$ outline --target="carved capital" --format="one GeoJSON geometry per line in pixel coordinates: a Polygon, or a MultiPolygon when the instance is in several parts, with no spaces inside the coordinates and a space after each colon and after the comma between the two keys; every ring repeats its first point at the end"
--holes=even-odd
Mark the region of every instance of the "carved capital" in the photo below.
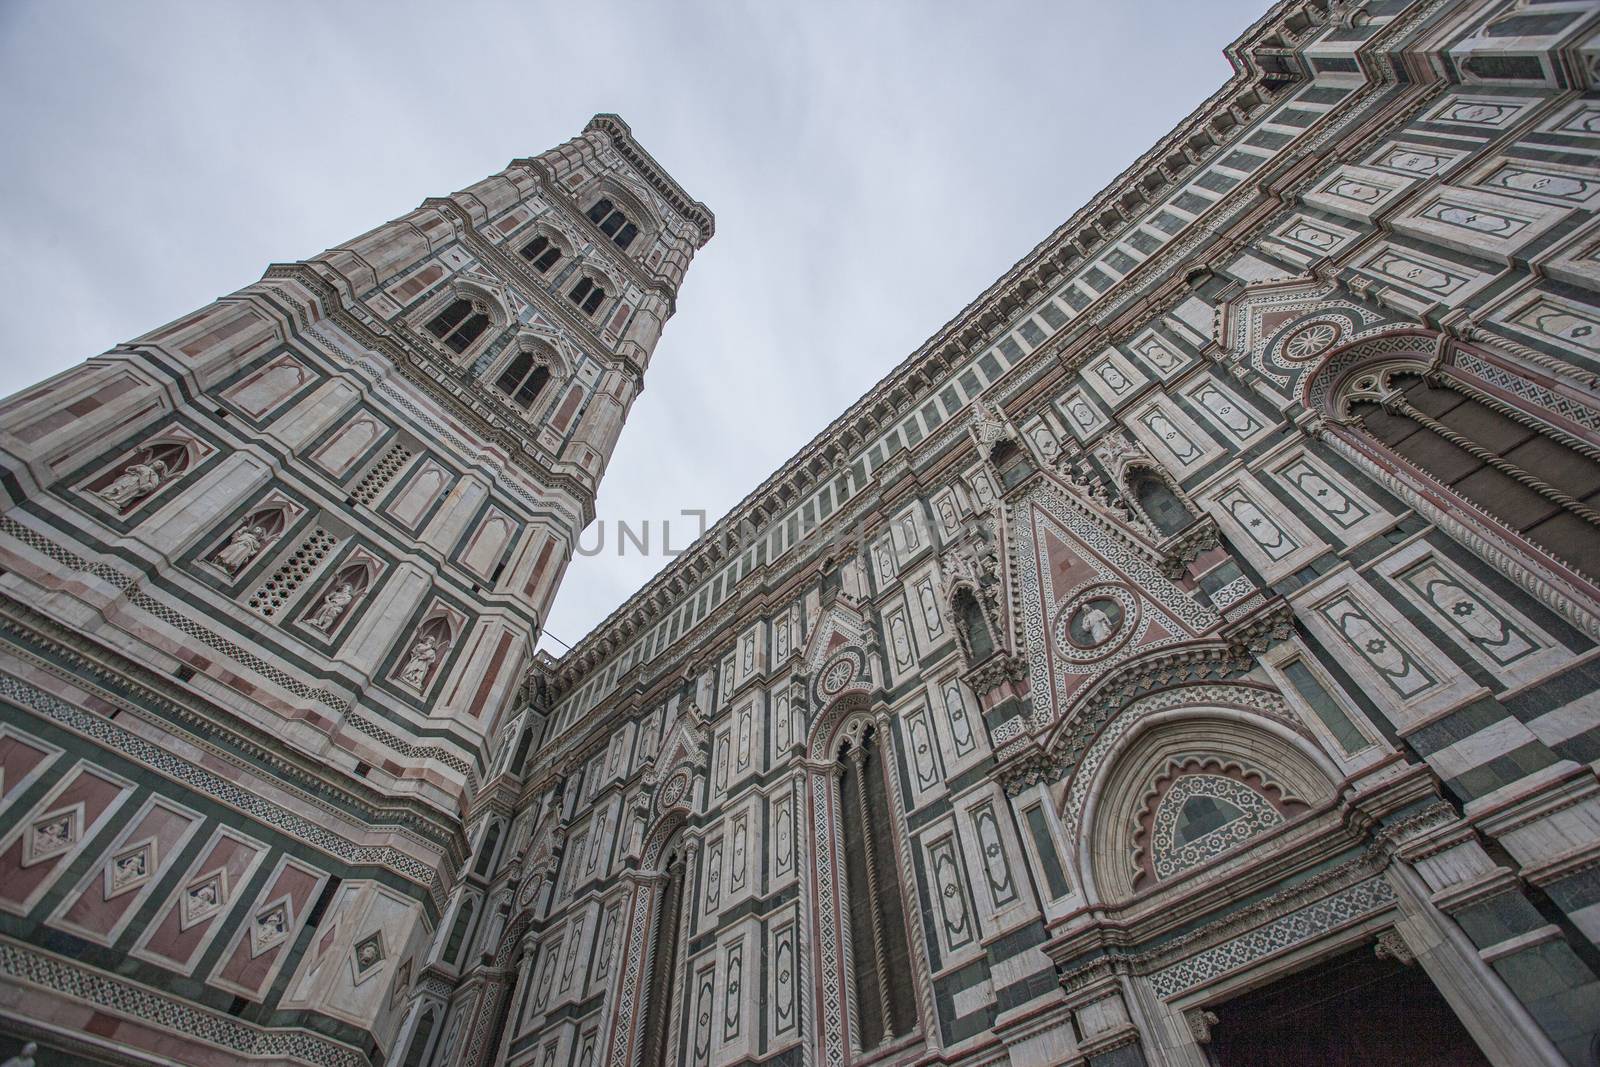
{"type": "Polygon", "coordinates": [[[1202,1045],[1209,1044],[1212,1039],[1212,1027],[1218,1024],[1220,1020],[1217,1014],[1209,1009],[1201,1008],[1188,1009],[1183,1015],[1191,1036],[1197,1044],[1202,1045]]]}
{"type": "Polygon", "coordinates": [[[1406,966],[1414,965],[1416,958],[1415,954],[1397,929],[1390,927],[1378,933],[1374,947],[1375,956],[1380,959],[1392,959],[1406,966]]]}

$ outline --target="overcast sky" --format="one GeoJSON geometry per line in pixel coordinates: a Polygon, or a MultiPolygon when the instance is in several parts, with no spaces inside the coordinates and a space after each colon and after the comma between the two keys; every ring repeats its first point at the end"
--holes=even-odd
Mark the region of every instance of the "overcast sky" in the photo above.
{"type": "Polygon", "coordinates": [[[1265,9],[1264,0],[1123,0],[1022,3],[569,2],[484,6],[460,3],[0,2],[0,274],[11,308],[0,320],[0,395],[10,393],[256,280],[268,263],[303,258],[577,134],[594,112],[619,112],[653,156],[717,216],[717,235],[692,266],[599,495],[607,553],[574,561],[547,625],[550,636],[574,643],[668,560],[615,552],[614,521],[659,523],[689,508],[720,516],[1227,79],[1222,48],[1265,9]]]}

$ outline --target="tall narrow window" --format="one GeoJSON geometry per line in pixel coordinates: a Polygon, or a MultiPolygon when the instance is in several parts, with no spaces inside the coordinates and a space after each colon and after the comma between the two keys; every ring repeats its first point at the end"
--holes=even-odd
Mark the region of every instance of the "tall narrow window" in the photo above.
{"type": "Polygon", "coordinates": [[[546,273],[561,257],[561,249],[545,235],[540,235],[521,249],[521,255],[528,260],[537,272],[546,273]]]}
{"type": "Polygon", "coordinates": [[[615,209],[611,199],[603,198],[589,209],[588,216],[590,220],[598,224],[604,220],[615,209]]]}
{"type": "Polygon", "coordinates": [[[844,770],[840,778],[842,823],[844,832],[846,886],[850,907],[850,935],[860,1041],[865,1052],[912,1031],[916,1020],[910,953],[890,813],[890,801],[883,763],[889,757],[870,726],[840,754],[844,770]]]}
{"type": "Polygon", "coordinates": [[[492,865],[503,827],[501,823],[495,822],[490,827],[483,841],[477,861],[474,868],[474,873],[482,878],[492,875],[494,869],[492,865]]]}
{"type": "Polygon", "coordinates": [[[1368,433],[1439,482],[1497,518],[1501,523],[1589,574],[1600,576],[1595,547],[1600,534],[1600,463],[1450,387],[1449,378],[1434,386],[1415,373],[1395,374],[1383,402],[1356,401],[1350,411],[1368,433]]]}
{"type": "Polygon", "coordinates": [[[462,353],[483,334],[489,323],[487,308],[477,302],[461,298],[455,300],[427,324],[427,329],[447,346],[457,353],[462,353]]]}
{"type": "Polygon", "coordinates": [[[685,867],[678,845],[670,845],[665,868],[666,879],[660,891],[660,899],[656,914],[646,1010],[642,1063],[650,1067],[667,1067],[669,1060],[668,1032],[672,1015],[674,980],[677,968],[678,930],[680,924],[685,867]]]}
{"type": "Polygon", "coordinates": [[[443,959],[445,963],[454,964],[461,951],[476,913],[479,900],[475,897],[468,897],[462,904],[457,914],[456,920],[446,944],[443,959]]]}
{"type": "Polygon", "coordinates": [[[534,353],[524,350],[512,358],[496,380],[495,388],[525,410],[529,409],[542,392],[550,377],[548,367],[543,364],[534,365],[534,353]]]}
{"type": "Polygon", "coordinates": [[[588,277],[582,277],[569,293],[569,299],[580,307],[584,313],[591,315],[596,311],[605,297],[605,290],[588,277]]]}
{"type": "Polygon", "coordinates": [[[1162,478],[1147,470],[1136,469],[1129,479],[1129,487],[1140,509],[1158,531],[1165,536],[1175,534],[1186,528],[1193,522],[1194,516],[1162,478]]]}
{"type": "Polygon", "coordinates": [[[424,1063],[429,1044],[435,1025],[435,1013],[431,1010],[424,1014],[415,1030],[404,1061],[404,1067],[420,1067],[424,1063]]]}

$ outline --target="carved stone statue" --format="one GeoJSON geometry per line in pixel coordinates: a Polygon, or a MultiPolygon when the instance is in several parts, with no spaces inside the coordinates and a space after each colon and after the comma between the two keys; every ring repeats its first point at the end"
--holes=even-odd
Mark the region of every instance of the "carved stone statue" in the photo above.
{"type": "Polygon", "coordinates": [[[1106,612],[1092,602],[1084,608],[1082,616],[1082,624],[1089,635],[1093,643],[1097,645],[1105,642],[1113,635],[1114,628],[1111,618],[1106,612]]]}
{"type": "Polygon", "coordinates": [[[267,541],[267,535],[264,527],[257,525],[248,525],[241,528],[233,534],[228,544],[217,553],[213,561],[231,574],[236,574],[258,554],[267,541]]]}
{"type": "Polygon", "coordinates": [[[327,594],[313,615],[307,619],[307,625],[328,634],[355,596],[350,583],[344,581],[327,594]]]}
{"type": "Polygon", "coordinates": [[[168,472],[166,463],[159,459],[148,464],[138,463],[130,465],[109,485],[98,491],[98,495],[116,507],[122,508],[155,490],[165,478],[168,472]]]}
{"type": "Polygon", "coordinates": [[[430,634],[421,638],[411,649],[406,663],[401,672],[401,680],[420,689],[424,685],[433,662],[437,659],[440,649],[438,640],[430,634]]]}

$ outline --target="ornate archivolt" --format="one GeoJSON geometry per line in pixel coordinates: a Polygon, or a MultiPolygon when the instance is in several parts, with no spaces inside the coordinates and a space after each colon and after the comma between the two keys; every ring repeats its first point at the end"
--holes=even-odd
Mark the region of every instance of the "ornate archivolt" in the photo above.
{"type": "MultiPolygon", "coordinates": [[[[1257,690],[1228,707],[1204,704],[1164,708],[1160,699],[1142,701],[1109,727],[1058,795],[1068,833],[1079,841],[1078,874],[1089,898],[1113,904],[1154,889],[1189,872],[1235,854],[1334,798],[1340,774],[1329,758],[1295,726],[1277,695],[1257,690]]],[[[1197,687],[1190,699],[1228,695],[1205,691],[1246,687],[1197,687]]]]}
{"type": "MultiPolygon", "coordinates": [[[[1507,574],[1559,615],[1593,637],[1600,638],[1600,587],[1587,575],[1506,527],[1501,521],[1409,461],[1363,430],[1351,417],[1350,404],[1366,399],[1409,414],[1409,407],[1393,388],[1393,378],[1402,373],[1418,374],[1458,392],[1588,457],[1600,456],[1600,407],[1569,381],[1488,347],[1466,345],[1443,334],[1417,329],[1396,330],[1332,350],[1300,383],[1302,403],[1315,415],[1306,427],[1381,485],[1499,571],[1507,574]]],[[[1538,475],[1512,468],[1506,474],[1526,485],[1538,475]]],[[[1478,458],[1503,469],[1499,456],[1486,452],[1478,458]]]]}

